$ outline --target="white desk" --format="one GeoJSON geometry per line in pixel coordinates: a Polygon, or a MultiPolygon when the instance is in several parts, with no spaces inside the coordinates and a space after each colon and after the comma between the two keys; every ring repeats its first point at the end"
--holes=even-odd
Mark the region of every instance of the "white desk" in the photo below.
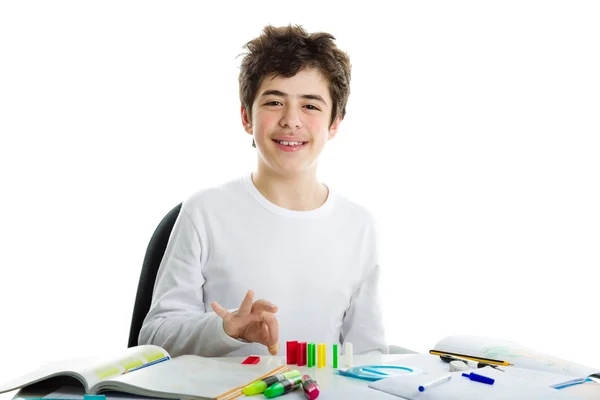
{"type": "MultiPolygon", "coordinates": [[[[303,374],[308,374],[318,383],[322,394],[317,400],[341,399],[346,396],[332,396],[335,390],[348,394],[348,398],[358,399],[362,397],[351,397],[351,393],[358,391],[357,395],[364,394],[364,390],[369,390],[369,399],[380,400],[400,400],[399,397],[388,395],[373,389],[368,389],[369,381],[349,378],[335,374],[330,361],[328,358],[328,365],[323,368],[289,365],[290,369],[297,369],[303,374]]],[[[377,356],[353,356],[353,365],[378,364],[402,364],[402,360],[411,354],[388,354],[377,356]]],[[[583,384],[561,389],[566,392],[581,396],[581,399],[600,399],[600,384],[583,384]]],[[[42,392],[26,390],[10,392],[0,396],[0,400],[7,400],[17,397],[43,397],[58,388],[53,388],[42,392]]],[[[285,364],[285,357],[281,356],[274,357],[266,356],[261,356],[261,364],[272,364],[274,368],[279,365],[285,364]]],[[[300,389],[281,397],[281,400],[307,400],[300,389]]],[[[241,363],[246,357],[225,357],[217,359],[223,361],[237,363],[241,363]]],[[[344,357],[340,355],[339,367],[344,367],[344,357]]],[[[264,396],[252,396],[253,399],[264,399],[264,396]]]]}
{"type": "MultiPolygon", "coordinates": [[[[328,389],[343,389],[347,394],[354,388],[367,389],[369,382],[362,380],[349,378],[335,374],[334,370],[331,366],[331,361],[328,357],[328,365],[324,368],[289,366],[292,369],[297,369],[303,374],[308,374],[318,383],[323,394],[316,400],[326,400],[330,398],[328,389]]],[[[410,354],[385,354],[387,355],[369,356],[353,356],[353,366],[364,365],[373,365],[402,364],[402,360],[412,355],[410,354]]],[[[600,400],[600,384],[583,384],[561,389],[566,393],[571,393],[575,395],[580,396],[582,400],[600,400]]],[[[367,398],[377,400],[399,400],[402,398],[395,396],[386,394],[369,388],[371,394],[367,398]]],[[[285,364],[285,357],[261,357],[261,363],[271,363],[275,366],[285,364]]],[[[302,391],[296,391],[285,395],[281,400],[307,400],[302,391]]],[[[227,358],[228,361],[241,363],[246,357],[236,358],[227,358]]],[[[342,354],[339,359],[338,366],[341,368],[345,367],[344,362],[344,357],[342,354]]],[[[257,399],[264,399],[264,396],[253,396],[257,399]]],[[[341,399],[344,397],[335,397],[335,399],[341,399]]],[[[226,358],[220,358],[221,362],[226,358]]]]}

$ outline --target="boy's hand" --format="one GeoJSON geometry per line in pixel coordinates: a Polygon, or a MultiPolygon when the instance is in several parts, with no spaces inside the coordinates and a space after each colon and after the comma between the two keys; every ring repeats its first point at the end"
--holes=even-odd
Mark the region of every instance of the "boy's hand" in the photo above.
{"type": "Polygon", "coordinates": [[[212,308],[223,320],[223,326],[226,333],[231,337],[235,339],[242,339],[249,342],[256,342],[267,346],[271,355],[276,355],[278,350],[279,334],[279,324],[274,314],[278,311],[276,306],[263,299],[253,302],[254,294],[252,290],[249,290],[237,311],[231,313],[216,302],[211,303],[212,308]]]}

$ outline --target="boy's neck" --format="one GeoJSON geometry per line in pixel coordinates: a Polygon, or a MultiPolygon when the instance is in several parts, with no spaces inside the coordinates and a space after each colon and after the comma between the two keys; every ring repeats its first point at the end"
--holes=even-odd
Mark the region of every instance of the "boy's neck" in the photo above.
{"type": "Polygon", "coordinates": [[[316,209],[322,206],[325,202],[329,194],[328,188],[317,180],[315,173],[298,174],[293,176],[283,176],[263,169],[259,167],[252,175],[252,181],[259,192],[272,203],[280,207],[296,211],[307,211],[316,209]]]}

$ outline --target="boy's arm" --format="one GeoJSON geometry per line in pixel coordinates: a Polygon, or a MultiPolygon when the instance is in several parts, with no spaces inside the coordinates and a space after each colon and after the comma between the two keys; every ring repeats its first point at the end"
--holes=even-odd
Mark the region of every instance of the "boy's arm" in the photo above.
{"type": "Polygon", "coordinates": [[[363,269],[364,273],[358,288],[350,300],[349,307],[344,316],[341,334],[341,343],[349,342],[353,344],[353,352],[358,354],[381,353],[385,354],[390,353],[384,327],[379,286],[380,278],[380,273],[378,241],[378,228],[375,218],[369,215],[370,222],[366,234],[367,243],[363,269]]]}
{"type": "Polygon", "coordinates": [[[369,354],[374,353],[387,354],[389,351],[384,329],[379,288],[379,276],[380,270],[379,265],[375,264],[371,269],[363,281],[358,290],[351,299],[349,308],[345,314],[342,327],[342,344],[346,342],[352,343],[353,351],[354,354],[369,354]]]}
{"type": "Polygon", "coordinates": [[[223,330],[223,320],[214,312],[206,309],[203,296],[203,285],[205,281],[201,266],[202,247],[207,241],[196,227],[184,204],[174,226],[159,269],[155,283],[151,306],[140,331],[139,344],[154,344],[162,347],[174,357],[183,354],[193,354],[210,357],[222,356],[247,344],[232,338],[223,330]]]}

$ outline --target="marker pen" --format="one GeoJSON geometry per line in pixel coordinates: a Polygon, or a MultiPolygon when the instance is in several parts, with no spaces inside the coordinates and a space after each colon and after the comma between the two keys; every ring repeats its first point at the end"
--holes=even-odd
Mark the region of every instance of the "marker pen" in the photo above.
{"type": "Polygon", "coordinates": [[[422,385],[418,387],[419,392],[423,392],[427,389],[434,387],[438,385],[446,382],[452,378],[452,375],[447,375],[435,380],[429,382],[422,385]]]}
{"type": "Polygon", "coordinates": [[[482,383],[493,385],[495,381],[495,379],[471,372],[470,374],[464,373],[462,373],[462,376],[469,378],[470,380],[482,383]]]}
{"type": "Polygon", "coordinates": [[[319,395],[320,391],[317,382],[312,379],[307,375],[303,375],[302,380],[302,385],[305,395],[308,400],[312,400],[316,399],[319,395]]]}
{"type": "Polygon", "coordinates": [[[264,396],[267,398],[271,398],[283,395],[288,393],[302,386],[302,377],[298,376],[293,378],[284,380],[276,383],[268,387],[264,392],[264,396]]]}
{"type": "Polygon", "coordinates": [[[269,376],[254,382],[244,388],[242,392],[244,395],[249,396],[263,393],[266,389],[272,385],[290,378],[300,377],[300,372],[297,370],[292,370],[287,372],[269,376]]]}

